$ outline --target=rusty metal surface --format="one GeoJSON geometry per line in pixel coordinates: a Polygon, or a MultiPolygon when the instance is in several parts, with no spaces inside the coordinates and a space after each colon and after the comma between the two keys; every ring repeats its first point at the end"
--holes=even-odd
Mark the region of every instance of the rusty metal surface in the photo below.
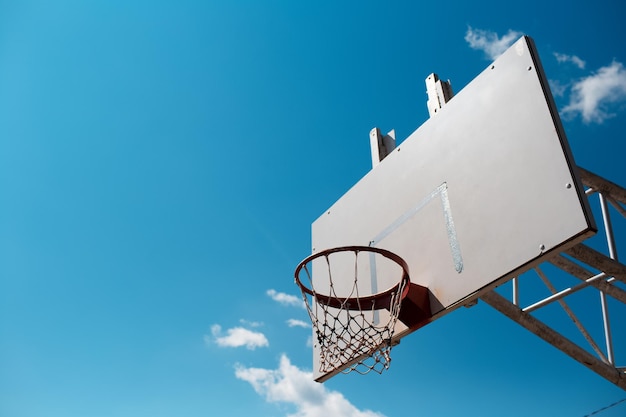
{"type": "Polygon", "coordinates": [[[626,189],[587,170],[579,166],[578,168],[582,182],[587,186],[591,187],[595,191],[610,195],[616,200],[623,204],[626,204],[626,189]]]}
{"type": "Polygon", "coordinates": [[[481,299],[495,309],[506,316],[552,345],[583,365],[605,378],[605,379],[626,390],[626,374],[610,364],[609,365],[580,347],[568,339],[528,313],[524,313],[520,308],[511,303],[505,298],[492,291],[483,295],[481,299]]]}
{"type": "Polygon", "coordinates": [[[596,250],[588,246],[581,243],[572,247],[565,251],[565,253],[582,262],[596,267],[600,270],[614,277],[620,281],[626,283],[626,266],[617,261],[610,258],[596,250]]]}
{"type": "MultiPolygon", "coordinates": [[[[547,261],[571,275],[584,281],[596,274],[581,266],[564,257],[564,256],[560,254],[547,261]]],[[[626,303],[626,291],[612,284],[606,280],[602,280],[598,281],[593,281],[590,285],[624,303],[626,303]]]]}

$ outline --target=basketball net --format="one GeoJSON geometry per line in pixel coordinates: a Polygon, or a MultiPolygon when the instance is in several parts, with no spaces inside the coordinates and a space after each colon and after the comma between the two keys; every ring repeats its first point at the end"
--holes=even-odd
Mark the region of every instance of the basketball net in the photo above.
{"type": "Polygon", "coordinates": [[[311,256],[301,262],[296,271],[296,282],[302,291],[303,299],[312,322],[315,340],[319,347],[319,372],[328,373],[340,370],[344,373],[355,371],[361,374],[366,374],[372,371],[380,373],[389,368],[391,360],[390,354],[393,344],[393,335],[400,310],[401,302],[408,292],[409,278],[406,263],[395,254],[378,248],[354,246],[327,250],[311,256]],[[368,273],[359,271],[358,256],[363,252],[390,259],[401,267],[402,274],[397,285],[381,293],[363,296],[359,286],[372,285],[368,273]],[[347,288],[346,280],[350,278],[351,284],[347,294],[337,294],[333,280],[332,254],[338,252],[352,252],[354,256],[353,276],[340,276],[343,288],[347,288]],[[312,274],[312,263],[313,259],[321,259],[315,264],[316,268],[327,268],[326,272],[319,275],[330,282],[316,282],[317,286],[328,290],[328,294],[321,294],[316,291],[312,274]]]}

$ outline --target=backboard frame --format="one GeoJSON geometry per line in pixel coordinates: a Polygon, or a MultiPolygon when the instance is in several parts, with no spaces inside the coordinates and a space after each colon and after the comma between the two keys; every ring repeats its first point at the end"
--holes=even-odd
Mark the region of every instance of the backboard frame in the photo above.
{"type": "MultiPolygon", "coordinates": [[[[567,249],[595,233],[596,227],[555,105],[533,41],[524,36],[382,160],[312,224],[312,253],[338,246],[367,245],[391,250],[407,261],[412,283],[429,288],[432,320],[476,299],[483,293],[538,264],[550,253],[567,249]]],[[[401,325],[393,338],[397,341],[417,329],[401,325]]],[[[372,280],[372,291],[388,286],[378,273],[372,280]]],[[[322,382],[340,371],[321,374],[314,365],[315,379],[322,382]]],[[[314,346],[314,364],[318,349],[314,346]]]]}

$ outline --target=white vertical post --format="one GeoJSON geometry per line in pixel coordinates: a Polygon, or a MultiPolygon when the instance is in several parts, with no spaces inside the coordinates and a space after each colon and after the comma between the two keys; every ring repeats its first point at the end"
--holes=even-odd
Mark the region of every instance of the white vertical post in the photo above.
{"type": "Polygon", "coordinates": [[[370,132],[370,140],[372,163],[372,168],[376,167],[386,156],[394,150],[396,146],[395,137],[395,130],[392,130],[384,136],[378,128],[373,128],[370,132]]]}
{"type": "Polygon", "coordinates": [[[435,73],[431,73],[425,80],[428,97],[427,105],[430,117],[433,117],[453,96],[453,92],[449,81],[441,81],[435,73]]]}
{"type": "MultiPolygon", "coordinates": [[[[609,253],[611,259],[617,260],[617,256],[614,237],[613,236],[611,223],[606,198],[602,193],[598,193],[601,207],[609,253]]],[[[600,292],[602,312],[604,321],[604,326],[607,349],[607,358],[610,364],[614,364],[614,359],[609,317],[606,295],[602,290],[600,292]]]]}

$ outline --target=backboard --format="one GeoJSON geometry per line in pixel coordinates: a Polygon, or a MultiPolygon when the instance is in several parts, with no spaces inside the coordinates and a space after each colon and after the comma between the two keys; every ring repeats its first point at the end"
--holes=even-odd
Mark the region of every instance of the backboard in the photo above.
{"type": "MultiPolygon", "coordinates": [[[[522,37],[360,180],[312,224],[312,253],[335,247],[357,245],[379,247],[399,255],[408,265],[411,283],[428,288],[432,320],[476,299],[484,292],[537,264],[548,253],[560,251],[585,239],[595,232],[595,227],[564,132],[534,45],[530,38],[522,37]]],[[[396,282],[382,271],[371,273],[371,293],[393,286],[396,282]]],[[[314,378],[322,382],[342,369],[322,373],[318,368],[319,348],[314,336],[314,378]]],[[[398,340],[414,330],[398,320],[394,338],[398,340]]],[[[313,267],[313,279],[324,272],[313,267]]]]}

